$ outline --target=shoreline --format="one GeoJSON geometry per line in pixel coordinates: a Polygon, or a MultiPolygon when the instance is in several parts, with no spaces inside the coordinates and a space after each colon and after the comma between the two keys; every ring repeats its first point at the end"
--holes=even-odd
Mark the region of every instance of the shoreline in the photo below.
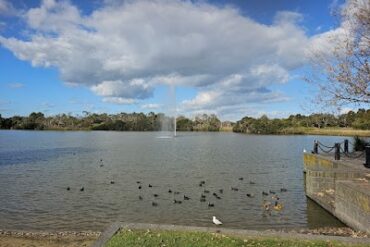
{"type": "Polygon", "coordinates": [[[110,234],[106,234],[107,230],[103,232],[95,231],[44,231],[22,230],[0,230],[0,247],[7,246],[17,246],[26,245],[58,247],[63,246],[73,247],[78,246],[90,246],[97,243],[102,238],[108,240],[117,232],[125,229],[136,230],[170,231],[179,232],[199,232],[220,233],[232,236],[269,238],[273,237],[291,239],[300,239],[323,240],[327,239],[341,241],[349,243],[370,243],[370,237],[364,232],[355,231],[348,227],[326,227],[313,229],[303,228],[275,230],[277,229],[253,230],[226,228],[188,226],[157,224],[129,223],[115,223],[107,228],[115,227],[115,231],[109,230],[110,234]]]}
{"type": "MultiPolygon", "coordinates": [[[[253,133],[235,132],[229,129],[221,129],[218,131],[195,131],[177,130],[178,133],[184,132],[185,133],[189,132],[190,133],[231,133],[247,135],[268,136],[307,136],[311,135],[330,136],[349,136],[370,137],[370,130],[364,130],[348,128],[307,128],[293,128],[285,129],[278,133],[264,134],[253,133]]],[[[27,131],[31,132],[35,131],[58,132],[123,132],[132,133],[160,132],[162,131],[128,131],[106,130],[79,129],[45,129],[41,130],[31,129],[0,129],[0,131],[27,131]]]]}

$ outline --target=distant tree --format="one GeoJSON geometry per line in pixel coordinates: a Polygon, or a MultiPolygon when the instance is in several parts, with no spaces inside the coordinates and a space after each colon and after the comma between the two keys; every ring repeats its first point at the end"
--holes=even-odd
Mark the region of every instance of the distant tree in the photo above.
{"type": "Polygon", "coordinates": [[[365,104],[370,104],[370,66],[369,62],[370,54],[370,1],[366,0],[348,0],[345,6],[340,13],[341,26],[339,32],[330,39],[333,45],[332,52],[328,54],[328,50],[314,50],[312,58],[313,73],[305,79],[318,86],[320,90],[318,97],[319,101],[325,104],[329,103],[334,106],[339,106],[350,103],[365,104]],[[340,36],[336,35],[340,32],[340,36]]]}

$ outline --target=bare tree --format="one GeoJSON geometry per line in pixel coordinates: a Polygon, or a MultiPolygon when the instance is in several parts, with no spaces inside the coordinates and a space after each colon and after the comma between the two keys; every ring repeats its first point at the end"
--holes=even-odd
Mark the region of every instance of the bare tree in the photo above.
{"type": "Polygon", "coordinates": [[[331,44],[330,49],[318,49],[312,46],[310,59],[313,68],[312,73],[305,79],[309,82],[319,86],[318,98],[319,102],[333,106],[341,106],[352,103],[359,104],[370,104],[370,67],[369,63],[370,53],[370,0],[348,0],[340,12],[340,27],[331,32],[329,39],[331,44]]]}

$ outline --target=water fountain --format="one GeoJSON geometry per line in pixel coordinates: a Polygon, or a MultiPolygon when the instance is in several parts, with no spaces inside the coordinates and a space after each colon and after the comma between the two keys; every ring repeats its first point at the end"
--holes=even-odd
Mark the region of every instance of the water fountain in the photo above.
{"type": "Polygon", "coordinates": [[[171,138],[176,137],[177,133],[176,132],[176,119],[177,115],[176,100],[176,89],[175,85],[170,84],[168,87],[166,100],[165,100],[163,109],[164,111],[164,115],[160,118],[161,124],[161,138],[171,138]]]}

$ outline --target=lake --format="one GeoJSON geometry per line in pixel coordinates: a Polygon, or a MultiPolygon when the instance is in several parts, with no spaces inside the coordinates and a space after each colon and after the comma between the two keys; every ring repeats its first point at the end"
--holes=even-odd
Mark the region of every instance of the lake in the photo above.
{"type": "Polygon", "coordinates": [[[323,227],[324,226],[343,226],[340,222],[307,198],[304,193],[304,185],[302,153],[304,149],[311,151],[314,139],[318,139],[323,143],[331,144],[337,141],[342,141],[345,137],[311,136],[265,136],[230,133],[179,132],[177,138],[160,138],[161,132],[117,132],[7,131],[0,131],[0,229],[35,230],[102,230],[111,223],[116,221],[150,223],[159,223],[204,226],[212,226],[211,216],[215,215],[224,222],[224,227],[250,229],[323,227]],[[278,195],[279,201],[283,207],[281,211],[266,211],[262,206],[264,200],[274,203],[273,194],[266,196],[262,195],[262,191],[269,192],[270,190],[278,195]],[[206,202],[200,202],[201,193],[206,196],[206,202]],[[174,204],[173,199],[182,200],[182,204],[174,204]],[[209,207],[207,202],[214,203],[214,207],[209,207]],[[281,192],[280,188],[286,188],[287,192],[281,192]],[[185,194],[191,200],[183,200],[185,194]],[[204,185],[200,187],[200,181],[205,181],[204,185]],[[239,191],[233,191],[230,187],[235,187],[239,191]],[[211,194],[216,192],[220,199],[211,194]],[[253,197],[246,197],[247,192],[253,197]],[[211,193],[204,193],[205,189],[211,193]]]}

